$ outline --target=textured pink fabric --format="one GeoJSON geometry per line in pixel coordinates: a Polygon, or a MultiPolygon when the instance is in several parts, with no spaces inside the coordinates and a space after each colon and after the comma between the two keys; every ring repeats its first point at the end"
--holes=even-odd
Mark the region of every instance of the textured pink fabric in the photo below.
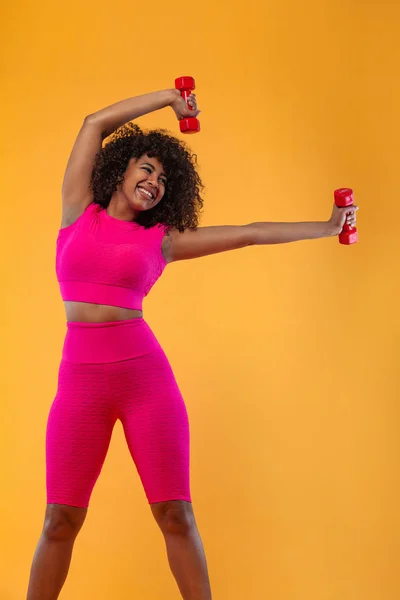
{"type": "Polygon", "coordinates": [[[189,475],[189,427],[186,408],[167,358],[144,319],[96,324],[79,323],[69,324],[59,374],[57,393],[51,408],[48,422],[46,441],[47,475],[47,503],[67,504],[71,506],[86,507],[106,456],[115,422],[119,419],[122,423],[130,452],[138,470],[149,503],[177,500],[191,501],[189,475]],[[123,345],[123,352],[118,347],[118,338],[123,345]],[[118,362],[111,361],[113,350],[118,362]]]}
{"type": "Polygon", "coordinates": [[[70,362],[87,363],[104,363],[117,362],[137,357],[160,349],[158,341],[143,318],[135,318],[121,322],[101,323],[92,322],[79,323],[71,322],[67,324],[68,331],[64,341],[62,359],[70,362]]]}
{"type": "Polygon", "coordinates": [[[142,302],[164,270],[166,263],[161,250],[162,240],[168,228],[160,225],[147,229],[137,223],[124,221],[111,217],[104,208],[92,202],[80,217],[71,225],[60,230],[57,239],[56,271],[63,300],[118,306],[124,308],[142,310],[142,302]]]}

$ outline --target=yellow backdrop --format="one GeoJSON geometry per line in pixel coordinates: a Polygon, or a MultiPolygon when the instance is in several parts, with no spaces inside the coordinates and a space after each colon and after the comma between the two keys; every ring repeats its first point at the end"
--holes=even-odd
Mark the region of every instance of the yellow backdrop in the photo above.
{"type": "MultiPolygon", "coordinates": [[[[117,100],[173,85],[174,77],[187,74],[196,77],[202,133],[187,139],[197,154],[207,189],[203,224],[235,224],[266,220],[317,220],[329,218],[335,187],[353,186],[359,206],[359,245],[344,248],[333,239],[243,250],[170,266],[145,303],[145,314],[170,358],[188,406],[192,427],[192,481],[195,509],[206,548],[215,600],[397,600],[399,596],[400,525],[399,372],[398,185],[399,159],[399,5],[391,0],[376,2],[269,0],[191,3],[76,1],[64,2],[9,0],[2,22],[2,262],[2,370],[0,595],[1,600],[24,599],[32,555],[41,529],[45,501],[44,439],[47,414],[55,391],[65,320],[54,272],[55,241],[60,220],[60,186],[68,155],[84,116],[117,100]]],[[[94,492],[89,518],[78,540],[70,575],[61,600],[175,600],[179,596],[167,565],[162,537],[156,528],[118,425],[101,478],[94,492]]],[[[140,119],[140,125],[179,131],[171,109],[140,119]]]]}

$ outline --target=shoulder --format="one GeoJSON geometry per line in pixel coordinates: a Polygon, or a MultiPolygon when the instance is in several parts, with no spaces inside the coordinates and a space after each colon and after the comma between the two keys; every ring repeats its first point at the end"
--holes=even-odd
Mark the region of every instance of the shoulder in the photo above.
{"type": "Polygon", "coordinates": [[[144,226],[143,229],[144,233],[149,237],[156,239],[161,239],[165,236],[170,235],[171,229],[171,227],[161,223],[159,223],[151,227],[145,228],[144,226]]]}

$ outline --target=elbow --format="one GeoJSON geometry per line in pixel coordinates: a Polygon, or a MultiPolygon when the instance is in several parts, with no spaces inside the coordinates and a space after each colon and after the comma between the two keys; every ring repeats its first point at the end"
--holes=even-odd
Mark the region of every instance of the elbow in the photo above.
{"type": "Polygon", "coordinates": [[[100,132],[103,137],[103,138],[107,136],[107,133],[106,128],[104,123],[97,113],[93,113],[88,115],[84,118],[83,126],[86,127],[97,128],[100,132]]]}
{"type": "Polygon", "coordinates": [[[84,119],[84,124],[86,125],[90,125],[96,122],[96,113],[91,113],[93,114],[86,115],[84,119]]]}

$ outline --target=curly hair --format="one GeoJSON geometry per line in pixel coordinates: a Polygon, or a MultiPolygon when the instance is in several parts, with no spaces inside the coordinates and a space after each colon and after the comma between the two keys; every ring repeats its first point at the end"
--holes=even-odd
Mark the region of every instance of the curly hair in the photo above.
{"type": "Polygon", "coordinates": [[[192,154],[184,142],[168,134],[167,130],[152,130],[144,133],[136,124],[131,122],[116,130],[97,156],[92,173],[91,184],[94,202],[106,208],[118,186],[123,182],[126,169],[131,158],[139,158],[145,154],[158,159],[162,164],[168,178],[165,193],[160,203],[152,209],[141,212],[137,221],[141,225],[147,228],[160,224],[170,227],[177,228],[181,232],[189,228],[197,228],[200,212],[203,206],[203,200],[200,194],[204,187],[197,171],[197,156],[192,154]]]}

